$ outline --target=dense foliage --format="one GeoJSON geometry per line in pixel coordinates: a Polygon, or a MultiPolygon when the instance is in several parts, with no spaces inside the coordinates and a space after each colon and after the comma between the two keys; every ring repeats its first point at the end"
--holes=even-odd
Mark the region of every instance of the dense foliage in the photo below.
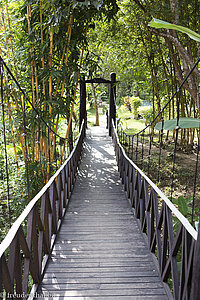
{"type": "Polygon", "coordinates": [[[84,51],[87,47],[87,33],[90,27],[94,27],[94,21],[104,18],[109,22],[119,10],[115,0],[81,1],[48,1],[44,0],[30,1],[15,1],[1,1],[1,17],[0,54],[27,96],[25,96],[4,66],[4,77],[3,82],[6,128],[1,127],[1,159],[0,164],[2,171],[1,181],[2,185],[0,215],[3,229],[5,223],[12,223],[27,203],[40,189],[61,163],[65,155],[67,143],[70,151],[72,147],[74,131],[78,121],[74,107],[78,100],[77,91],[82,68],[84,51]],[[5,166],[5,141],[8,160],[8,179],[5,166]],[[61,127],[65,118],[68,127],[64,133],[61,127]],[[3,138],[5,128],[6,134],[6,142],[3,138]],[[62,133],[62,138],[56,135],[62,133]]]}
{"type": "MultiPolygon", "coordinates": [[[[124,96],[139,95],[143,99],[150,99],[159,111],[161,106],[170,98],[176,88],[187,74],[198,57],[199,53],[199,44],[195,41],[190,39],[187,35],[171,30],[158,30],[147,26],[153,17],[184,26],[198,32],[199,28],[199,1],[180,1],[175,0],[161,1],[136,1],[118,1],[120,9],[117,16],[117,22],[112,20],[109,24],[103,23],[98,23],[94,31],[90,31],[91,49],[96,49],[95,53],[99,58],[102,73],[108,76],[109,70],[115,70],[118,76],[119,86],[118,94],[120,98],[124,96]]],[[[181,112],[183,116],[199,115],[199,84],[200,72],[196,68],[194,73],[186,84],[181,96],[181,112]]],[[[174,104],[169,113],[170,116],[174,114],[174,104]]]]}

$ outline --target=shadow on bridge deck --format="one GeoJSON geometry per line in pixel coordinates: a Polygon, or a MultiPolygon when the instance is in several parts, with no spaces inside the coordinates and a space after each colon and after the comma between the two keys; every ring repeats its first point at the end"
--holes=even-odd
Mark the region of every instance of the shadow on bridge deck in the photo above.
{"type": "Polygon", "coordinates": [[[160,278],[152,256],[146,245],[145,241],[133,214],[131,206],[122,187],[117,168],[112,142],[108,135],[106,130],[98,127],[94,127],[87,131],[82,158],[77,178],[67,212],[64,219],[48,264],[42,284],[39,291],[43,293],[42,299],[72,299],[76,300],[91,299],[123,300],[127,299],[142,300],[163,300],[168,298],[162,282],[160,278]]]}

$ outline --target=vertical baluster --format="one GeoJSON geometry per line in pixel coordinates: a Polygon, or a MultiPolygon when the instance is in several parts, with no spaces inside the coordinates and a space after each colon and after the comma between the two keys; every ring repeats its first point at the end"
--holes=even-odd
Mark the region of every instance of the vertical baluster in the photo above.
{"type": "MultiPolygon", "coordinates": [[[[38,223],[42,222],[41,223],[41,226],[39,226],[38,246],[38,252],[39,268],[39,272],[41,275],[42,266],[43,252],[43,248],[44,230],[44,218],[45,210],[44,199],[42,199],[41,202],[41,207],[40,214],[39,216],[39,212],[37,212],[39,221],[38,223]]],[[[44,249],[45,248],[44,252],[46,253],[48,252],[46,243],[44,243],[45,245],[44,249]]]]}
{"type": "Polygon", "coordinates": [[[32,231],[32,239],[33,255],[33,259],[36,271],[37,275],[38,273],[39,280],[40,278],[39,265],[38,248],[38,234],[37,230],[36,213],[36,207],[34,207],[33,210],[33,221],[32,226],[33,224],[32,231]]]}
{"type": "Polygon", "coordinates": [[[15,236],[10,245],[8,261],[8,268],[10,276],[10,283],[12,291],[14,291],[14,279],[15,271],[16,255],[17,239],[17,237],[15,236]]]}
{"type": "Polygon", "coordinates": [[[143,169],[143,165],[144,153],[144,132],[143,130],[141,137],[142,150],[141,153],[141,169],[143,169]]]}
{"type": "Polygon", "coordinates": [[[130,138],[131,138],[129,134],[128,136],[128,156],[130,159],[130,151],[131,147],[130,138]]]}
{"type": "MultiPolygon", "coordinates": [[[[32,253],[32,242],[33,224],[33,219],[34,209],[32,209],[28,216],[27,233],[26,238],[26,242],[30,253],[32,253]]],[[[29,274],[30,268],[30,263],[31,258],[29,257],[25,257],[24,262],[24,273],[23,280],[22,284],[24,293],[27,293],[28,291],[29,274]]],[[[35,271],[36,275],[34,279],[33,280],[34,283],[36,283],[39,281],[38,274],[36,269],[35,267],[35,271]]]]}
{"type": "Polygon", "coordinates": [[[69,169],[68,164],[70,163],[67,163],[65,167],[66,179],[66,196],[69,201],[70,196],[69,181],[69,176],[68,167],[69,169]]]}
{"type": "Polygon", "coordinates": [[[151,153],[152,139],[152,135],[153,131],[152,131],[152,127],[150,127],[149,127],[149,129],[150,130],[150,128],[151,128],[151,132],[149,131],[149,132],[150,132],[149,135],[150,137],[149,146],[148,161],[148,172],[147,173],[149,177],[150,162],[151,160],[151,153]]]}
{"type": "Polygon", "coordinates": [[[134,140],[134,136],[132,136],[131,150],[132,153],[131,158],[133,161],[133,146],[134,140]]]}
{"type": "Polygon", "coordinates": [[[146,232],[146,220],[145,215],[146,207],[146,203],[148,200],[147,201],[148,195],[146,188],[147,190],[147,184],[144,178],[142,181],[140,195],[139,199],[140,203],[140,218],[141,230],[144,232],[146,232]]]}
{"type": "Polygon", "coordinates": [[[162,206],[163,204],[163,223],[162,240],[162,247],[161,264],[161,277],[163,274],[166,263],[167,252],[168,246],[167,239],[168,233],[167,228],[167,224],[166,209],[166,205],[163,201],[162,206]]]}
{"type": "Polygon", "coordinates": [[[5,290],[8,293],[12,293],[12,294],[14,293],[14,289],[12,283],[10,274],[7,262],[6,263],[6,258],[4,253],[1,257],[0,262],[2,273],[1,271],[0,276],[3,276],[0,278],[1,280],[1,287],[0,287],[3,292],[3,286],[5,290]]]}
{"type": "Polygon", "coordinates": [[[3,298],[2,294],[3,292],[3,280],[2,276],[3,272],[2,259],[2,257],[0,257],[0,300],[4,299],[3,298]]]}
{"type": "Polygon", "coordinates": [[[138,152],[138,142],[139,144],[138,138],[138,134],[135,136],[137,137],[136,148],[136,162],[137,164],[138,152]]]}
{"type": "Polygon", "coordinates": [[[62,171],[62,175],[63,189],[63,207],[66,208],[67,203],[67,199],[66,184],[66,169],[65,171],[66,166],[65,166],[62,171]]]}
{"type": "Polygon", "coordinates": [[[61,175],[59,172],[57,179],[57,191],[58,195],[59,207],[59,219],[62,219],[63,209],[62,194],[62,180],[61,175]]]}
{"type": "MultiPolygon", "coordinates": [[[[18,295],[22,295],[23,292],[22,287],[22,263],[20,250],[19,235],[17,232],[16,237],[16,255],[15,270],[15,274],[16,290],[16,294],[18,295]]],[[[20,296],[16,297],[19,299],[23,299],[23,297],[18,297],[20,296]]]]}
{"type": "Polygon", "coordinates": [[[140,216],[140,201],[141,185],[141,176],[139,172],[137,172],[136,183],[135,188],[136,192],[135,190],[136,193],[135,198],[136,202],[135,206],[136,212],[136,216],[139,220],[140,216]]]}
{"type": "Polygon", "coordinates": [[[157,181],[159,182],[161,178],[160,177],[161,160],[161,155],[163,143],[164,126],[164,117],[162,112],[162,126],[160,136],[160,143],[159,152],[158,167],[157,181]]]}
{"type": "Polygon", "coordinates": [[[199,300],[199,291],[200,273],[200,263],[199,265],[200,257],[200,221],[198,225],[198,230],[197,241],[195,241],[194,259],[193,262],[193,272],[192,284],[191,295],[190,300],[199,300]]]}
{"type": "Polygon", "coordinates": [[[51,248],[51,244],[52,230],[52,226],[53,216],[51,206],[49,195],[49,190],[47,190],[46,193],[46,200],[47,202],[46,204],[47,208],[46,206],[47,213],[48,229],[49,227],[48,234],[49,244],[51,248]]]}
{"type": "Polygon", "coordinates": [[[70,158],[68,165],[68,169],[69,183],[69,188],[70,194],[71,196],[72,188],[72,161],[70,158]]]}

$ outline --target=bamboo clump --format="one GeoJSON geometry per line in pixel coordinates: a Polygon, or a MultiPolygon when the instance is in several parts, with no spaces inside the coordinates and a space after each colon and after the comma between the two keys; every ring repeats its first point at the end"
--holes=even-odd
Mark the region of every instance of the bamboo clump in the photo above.
{"type": "MultiPolygon", "coordinates": [[[[55,46],[53,25],[51,23],[48,38],[49,44],[47,54],[48,60],[46,64],[49,68],[50,72],[47,80],[43,78],[41,80],[41,95],[39,89],[40,80],[38,76],[40,66],[45,69],[45,55],[42,53],[40,64],[35,60],[36,49],[32,44],[29,50],[31,61],[30,65],[31,75],[31,88],[32,96],[31,100],[34,107],[39,107],[41,111],[48,112],[49,114],[49,121],[55,124],[53,129],[57,134],[59,122],[59,113],[53,120],[53,106],[52,99],[57,96],[58,91],[63,98],[66,81],[66,77],[60,83],[60,78],[56,79],[55,84],[52,75],[52,71],[54,63],[54,50],[55,46]],[[44,103],[49,100],[48,107],[45,103],[43,106],[40,96],[42,95],[44,103]]],[[[50,164],[53,162],[56,148],[56,137],[50,130],[44,129],[42,134],[39,127],[33,125],[31,131],[31,135],[27,132],[26,136],[27,142],[25,146],[25,134],[21,131],[24,129],[17,129],[15,133],[15,127],[11,127],[12,141],[17,168],[19,168],[15,138],[16,135],[22,147],[22,154],[25,162],[27,159],[27,154],[30,162],[41,161],[42,163],[42,158],[45,158],[46,166],[41,166],[44,175],[49,179],[50,173],[50,164]]],[[[9,14],[9,8],[7,4],[4,7],[4,11],[0,10],[1,21],[5,39],[4,42],[6,46],[8,55],[10,60],[14,59],[14,43],[12,37],[12,26],[9,14]]],[[[70,55],[70,45],[74,15],[73,17],[73,9],[69,17],[68,27],[66,35],[66,41],[62,51],[62,56],[59,65],[58,70],[62,70],[64,65],[66,69],[67,67],[70,55]]],[[[12,123],[12,104],[16,107],[17,111],[23,111],[23,101],[14,90],[14,93],[9,97],[13,97],[14,103],[10,103],[8,98],[7,99],[9,114],[9,122],[12,123]]],[[[68,121],[68,125],[65,137],[65,141],[63,146],[61,149],[61,163],[64,153],[67,139],[72,122],[72,118],[75,114],[74,109],[77,87],[77,83],[76,83],[72,102],[71,106],[71,110],[68,121]]],[[[27,4],[26,8],[27,28],[27,32],[30,39],[33,34],[37,33],[32,26],[32,10],[31,5],[27,4]]],[[[41,44],[42,49],[44,44],[43,4],[42,0],[40,0],[40,13],[39,17],[41,44]]],[[[84,49],[84,44],[83,47],[80,59],[80,67],[82,64],[84,49]]],[[[17,74],[15,63],[14,62],[15,74],[17,74]]]]}
{"type": "MultiPolygon", "coordinates": [[[[71,108],[71,112],[69,117],[68,126],[65,137],[64,144],[62,150],[61,156],[59,164],[60,167],[62,162],[62,161],[66,145],[66,141],[69,134],[71,122],[72,120],[72,118],[74,107],[76,94],[78,83],[76,82],[74,93],[73,100],[71,108]]],[[[82,66],[83,56],[85,48],[85,44],[83,43],[82,51],[80,61],[80,67],[82,66]]],[[[85,36],[87,35],[88,25],[87,23],[85,34],[85,36]]],[[[80,77],[80,71],[78,74],[78,81],[80,77]]]]}

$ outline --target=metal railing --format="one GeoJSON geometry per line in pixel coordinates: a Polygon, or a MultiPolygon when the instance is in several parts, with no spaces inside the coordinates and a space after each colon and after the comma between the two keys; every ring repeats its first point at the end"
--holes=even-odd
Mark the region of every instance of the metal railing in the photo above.
{"type": "Polygon", "coordinates": [[[165,195],[161,191],[127,156],[124,149],[120,143],[114,124],[112,122],[112,136],[116,154],[118,166],[123,185],[135,213],[136,218],[139,220],[141,231],[146,235],[148,246],[151,252],[155,254],[158,262],[161,277],[168,291],[171,291],[173,299],[178,300],[183,300],[190,299],[191,289],[193,277],[193,262],[195,245],[197,240],[197,232],[188,221],[165,195]],[[174,226],[174,221],[179,226],[174,226]]]}
{"type": "Polygon", "coordinates": [[[75,179],[77,168],[81,153],[82,145],[85,134],[85,124],[83,120],[79,136],[77,140],[74,148],[69,157],[66,161],[36,196],[32,199],[23,212],[15,222],[0,246],[0,299],[20,299],[33,298],[36,291],[43,277],[46,264],[54,243],[57,233],[59,229],[64,215],[68,205],[69,200],[75,179]]]}

